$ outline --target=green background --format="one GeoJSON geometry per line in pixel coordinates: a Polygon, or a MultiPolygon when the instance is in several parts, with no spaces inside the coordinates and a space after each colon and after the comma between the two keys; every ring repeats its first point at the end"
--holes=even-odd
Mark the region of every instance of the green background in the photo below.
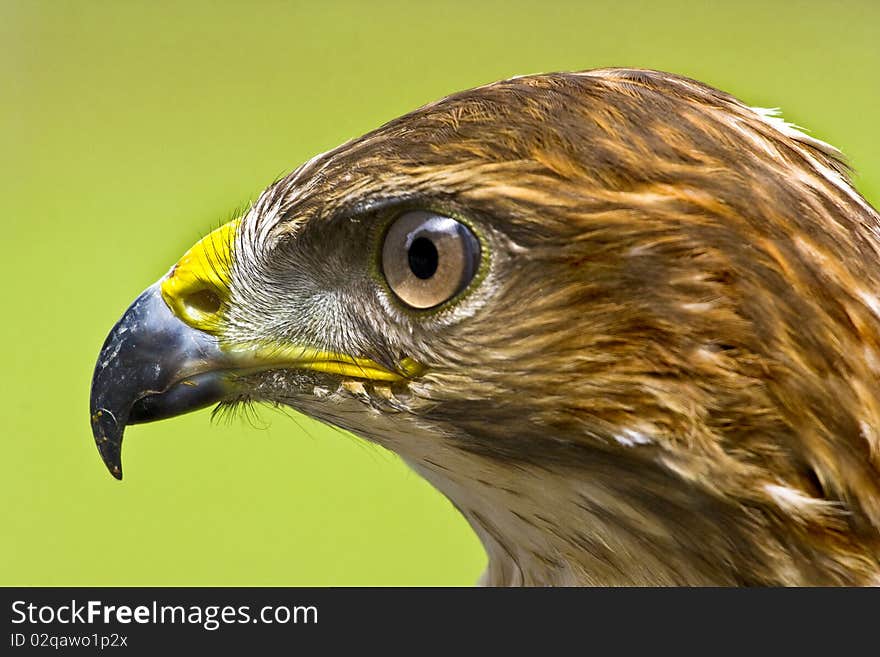
{"type": "Polygon", "coordinates": [[[137,293],[165,272],[188,246],[256,195],[263,186],[313,155],[447,93],[517,74],[614,65],[660,68],[695,77],[760,106],[781,106],[786,117],[845,150],[858,171],[858,186],[869,199],[880,201],[880,3],[690,3],[354,2],[350,3],[214,2],[0,2],[0,176],[2,211],[2,402],[0,585],[224,585],[471,584],[486,565],[480,545],[452,506],[391,454],[301,417],[261,411],[259,421],[210,422],[209,411],[128,431],[125,481],[116,483],[101,465],[88,428],[88,392],[93,363],[107,331],[137,293]]]}

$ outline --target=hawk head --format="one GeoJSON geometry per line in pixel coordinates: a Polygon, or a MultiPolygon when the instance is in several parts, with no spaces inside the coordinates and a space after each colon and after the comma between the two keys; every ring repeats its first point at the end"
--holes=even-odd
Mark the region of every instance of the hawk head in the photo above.
{"type": "Polygon", "coordinates": [[[880,581],[880,219],[852,185],[837,151],[776,118],[695,81],[659,72],[615,69],[514,78],[454,95],[421,108],[314,159],[269,187],[243,216],[207,236],[135,301],[109,335],[97,362],[90,412],[98,448],[114,476],[121,477],[120,451],[124,426],[177,415],[206,405],[257,402],[288,406],[393,450],[452,501],[479,535],[489,555],[487,584],[854,584],[880,581]]]}

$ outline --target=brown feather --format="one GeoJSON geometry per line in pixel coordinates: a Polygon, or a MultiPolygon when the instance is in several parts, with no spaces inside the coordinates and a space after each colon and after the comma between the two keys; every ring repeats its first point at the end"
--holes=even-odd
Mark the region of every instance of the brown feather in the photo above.
{"type": "Polygon", "coordinates": [[[880,575],[880,220],[853,187],[838,151],[719,91],[675,75],[639,70],[602,70],[515,78],[455,95],[422,108],[311,161],[266,192],[244,223],[253,250],[268,249],[310,223],[363,212],[387,199],[407,199],[488,222],[509,240],[493,262],[492,291],[472,302],[468,315],[425,339],[420,356],[430,370],[404,394],[396,412],[430,434],[430,438],[379,435],[352,419],[333,419],[401,453],[456,503],[484,540],[492,558],[487,583],[879,584],[880,575]]]}

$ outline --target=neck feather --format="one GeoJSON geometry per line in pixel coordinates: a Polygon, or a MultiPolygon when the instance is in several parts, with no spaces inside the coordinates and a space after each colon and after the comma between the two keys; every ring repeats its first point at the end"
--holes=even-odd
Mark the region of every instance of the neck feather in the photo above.
{"type": "Polygon", "coordinates": [[[486,550],[490,561],[480,583],[489,586],[512,586],[797,585],[842,583],[819,569],[822,560],[809,550],[801,550],[783,528],[769,526],[757,509],[748,509],[736,501],[722,502],[679,479],[672,473],[619,459],[598,458],[595,468],[570,469],[506,463],[449,448],[433,452],[429,460],[408,461],[412,467],[451,500],[474,528],[486,550]]]}

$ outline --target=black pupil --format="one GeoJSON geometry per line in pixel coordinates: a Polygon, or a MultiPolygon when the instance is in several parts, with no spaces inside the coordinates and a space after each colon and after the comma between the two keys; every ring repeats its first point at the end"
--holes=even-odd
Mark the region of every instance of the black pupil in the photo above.
{"type": "Polygon", "coordinates": [[[409,247],[408,256],[408,260],[410,268],[414,275],[421,279],[429,279],[436,273],[439,262],[439,258],[437,250],[434,244],[430,239],[424,237],[420,237],[415,239],[409,247]]]}

